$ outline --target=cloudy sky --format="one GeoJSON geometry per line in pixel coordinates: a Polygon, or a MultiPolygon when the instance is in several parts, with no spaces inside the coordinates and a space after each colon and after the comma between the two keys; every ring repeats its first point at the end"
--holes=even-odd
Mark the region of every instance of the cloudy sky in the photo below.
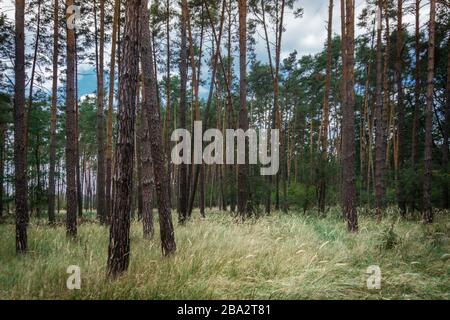
{"type": "MultiPolygon", "coordinates": [[[[313,54],[319,52],[323,47],[326,40],[326,27],[328,16],[328,10],[329,0],[297,0],[294,9],[286,11],[285,24],[286,31],[283,35],[282,44],[282,58],[287,57],[288,54],[296,50],[299,56],[307,54],[313,54]],[[300,7],[303,8],[303,18],[294,18],[293,11],[300,7]]],[[[79,97],[91,93],[96,90],[96,78],[92,66],[85,64],[79,64],[79,97]]],[[[257,59],[267,63],[267,51],[265,47],[265,41],[256,33],[256,49],[257,59]]],[[[334,0],[333,23],[333,34],[340,34],[340,0],[334,0]]],[[[14,20],[14,4],[13,0],[0,0],[1,11],[6,13],[9,19],[14,20]]],[[[360,14],[367,0],[355,0],[355,6],[356,18],[360,14]]],[[[414,16],[409,14],[404,17],[404,21],[411,29],[414,24],[414,16]]],[[[422,8],[421,21],[426,23],[428,10],[426,6],[422,8]]],[[[110,49],[109,47],[104,49],[106,54],[105,61],[109,61],[108,53],[109,54],[110,49]]],[[[200,90],[201,95],[206,96],[207,88],[206,86],[200,90]]],[[[202,77],[207,79],[208,75],[206,68],[202,72],[202,77]]],[[[44,86],[49,89],[51,88],[51,81],[44,86]]],[[[362,31],[357,28],[356,29],[356,36],[362,31]]],[[[35,37],[28,37],[29,41],[33,41],[35,37]]],[[[410,3],[406,1],[405,6],[410,3]]],[[[262,34],[261,29],[259,34],[262,34]]]]}

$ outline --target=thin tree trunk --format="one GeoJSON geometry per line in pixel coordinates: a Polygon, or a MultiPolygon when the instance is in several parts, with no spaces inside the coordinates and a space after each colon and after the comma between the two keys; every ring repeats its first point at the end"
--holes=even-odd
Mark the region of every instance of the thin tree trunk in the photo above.
{"type": "Polygon", "coordinates": [[[142,0],[142,6],[140,12],[140,37],[142,40],[140,47],[140,53],[145,93],[142,106],[147,118],[149,131],[151,138],[151,154],[152,158],[155,183],[155,189],[159,212],[160,234],[162,251],[165,256],[173,254],[176,250],[176,246],[172,221],[169,199],[168,184],[169,182],[165,168],[164,161],[165,160],[164,151],[163,138],[161,132],[162,127],[161,123],[159,106],[157,102],[157,94],[155,84],[157,80],[154,72],[152,54],[152,45],[149,24],[149,12],[147,9],[147,1],[142,0]]]}
{"type": "Polygon", "coordinates": [[[395,76],[397,84],[397,142],[398,150],[397,157],[396,190],[397,202],[401,212],[402,216],[406,216],[406,207],[404,195],[404,191],[402,177],[402,172],[404,160],[404,129],[405,131],[404,124],[405,120],[404,113],[403,96],[402,73],[402,61],[403,41],[402,12],[402,8],[403,0],[397,0],[397,25],[396,48],[395,76]]]}
{"type": "Polygon", "coordinates": [[[76,169],[77,191],[77,200],[78,216],[81,218],[83,214],[82,199],[82,184],[80,176],[80,160],[79,145],[78,122],[78,66],[77,43],[77,35],[75,32],[75,111],[76,115],[75,119],[76,119],[75,127],[76,147],[76,169]]]}
{"type": "MultiPolygon", "coordinates": [[[[450,50],[448,50],[447,65],[447,81],[446,88],[447,98],[445,112],[445,120],[443,133],[444,133],[443,137],[442,152],[442,163],[443,173],[450,172],[449,163],[449,143],[450,121],[450,50]]],[[[449,187],[448,182],[448,178],[444,178],[442,186],[442,207],[448,210],[449,206],[449,194],[448,189],[449,187]]]]}
{"type": "Polygon", "coordinates": [[[112,192],[111,188],[112,184],[112,158],[113,152],[112,148],[113,142],[113,109],[115,76],[116,54],[117,38],[119,21],[120,11],[120,0],[114,0],[114,11],[112,31],[111,50],[110,64],[109,81],[109,88],[107,124],[107,136],[106,159],[105,201],[106,220],[110,223],[112,206],[111,198],[112,192]]]}
{"type": "Polygon", "coordinates": [[[105,207],[105,163],[105,154],[104,131],[104,110],[103,112],[104,103],[104,35],[105,6],[104,0],[100,0],[100,27],[99,31],[100,35],[99,48],[97,82],[97,156],[97,215],[100,219],[101,223],[107,223],[107,217],[105,207]]]}
{"type": "Polygon", "coordinates": [[[55,223],[55,175],[56,153],[56,135],[57,113],[57,94],[58,72],[58,60],[59,48],[58,44],[59,34],[59,0],[54,0],[53,45],[53,57],[52,64],[53,68],[52,81],[52,89],[51,112],[50,135],[49,162],[49,178],[48,201],[48,217],[50,225],[55,223]]]}
{"type": "Polygon", "coordinates": [[[6,129],[6,123],[2,121],[0,121],[0,223],[2,223],[3,212],[4,208],[3,209],[4,183],[4,168],[6,144],[5,145],[6,129]]]}
{"type": "Polygon", "coordinates": [[[415,3],[415,70],[414,77],[415,75],[414,106],[414,116],[413,118],[411,154],[412,164],[412,168],[415,169],[417,161],[418,135],[419,128],[420,102],[420,4],[421,0],[416,0],[415,3]]]}
{"type": "MultiPolygon", "coordinates": [[[[384,8],[385,16],[384,15],[386,25],[385,36],[386,43],[384,53],[383,80],[383,121],[384,131],[383,144],[385,167],[385,171],[389,169],[389,153],[388,151],[390,147],[388,142],[391,125],[390,119],[391,119],[390,115],[391,111],[390,102],[389,77],[388,71],[389,65],[390,40],[389,17],[388,8],[385,0],[383,4],[384,8]]],[[[387,188],[387,185],[383,186],[384,190],[387,188]]]]}
{"type": "Polygon", "coordinates": [[[426,115],[425,126],[425,139],[424,162],[423,200],[423,212],[425,223],[432,223],[433,221],[432,201],[431,197],[432,181],[432,148],[433,144],[432,135],[432,125],[433,115],[432,111],[433,105],[433,79],[434,63],[435,41],[435,26],[436,4],[436,0],[430,0],[430,9],[429,32],[428,50],[427,71],[427,81],[426,104],[425,117],[426,115]]]}
{"type": "Polygon", "coordinates": [[[171,79],[170,73],[171,67],[171,62],[170,31],[170,0],[166,0],[166,56],[167,54],[166,61],[166,115],[165,128],[166,160],[168,173],[169,185],[169,203],[171,203],[171,197],[172,199],[171,190],[171,178],[172,174],[171,161],[170,157],[171,155],[170,145],[171,145],[170,139],[171,135],[171,91],[170,93],[171,87],[170,83],[171,79]]]}
{"type": "MultiPolygon", "coordinates": [[[[66,189],[67,205],[66,227],[68,236],[73,237],[77,236],[77,202],[76,169],[77,156],[76,153],[76,131],[75,92],[75,34],[73,26],[67,25],[67,46],[66,44],[67,54],[66,58],[67,64],[67,69],[66,74],[67,78],[66,83],[66,181],[67,185],[66,189]]],[[[73,0],[67,0],[66,4],[68,8],[73,5],[73,0]]],[[[66,12],[66,19],[69,19],[72,13],[72,12],[66,12]]]]}
{"type": "MultiPolygon", "coordinates": [[[[181,16],[181,35],[180,58],[180,94],[179,117],[179,124],[180,128],[186,128],[186,113],[187,105],[186,101],[187,95],[186,89],[187,85],[187,36],[187,22],[185,18],[185,12],[181,16]]],[[[182,225],[187,220],[188,198],[189,193],[187,177],[187,164],[183,163],[179,167],[179,221],[182,225]]],[[[181,10],[184,12],[185,8],[183,4],[181,10]]]]}
{"type": "MultiPolygon", "coordinates": [[[[240,53],[239,57],[240,65],[240,100],[239,123],[239,128],[243,130],[244,132],[248,130],[249,124],[246,104],[247,86],[246,61],[247,47],[247,41],[246,37],[247,33],[247,0],[238,0],[239,24],[239,48],[240,53]]],[[[243,218],[249,214],[248,197],[248,164],[238,164],[238,212],[241,216],[243,218]]],[[[248,144],[246,140],[245,145],[245,152],[247,155],[248,144]]]]}
{"type": "Polygon", "coordinates": [[[319,136],[319,143],[321,143],[322,161],[319,168],[320,173],[319,190],[319,211],[324,214],[325,211],[326,187],[326,168],[328,160],[327,152],[328,148],[328,137],[329,115],[329,96],[330,92],[331,70],[331,60],[332,28],[333,6],[333,0],[329,0],[329,5],[327,33],[326,73],[324,98],[323,109],[322,124],[319,136]]]}
{"type": "Polygon", "coordinates": [[[354,89],[354,5],[353,0],[346,0],[346,31],[345,38],[347,83],[346,84],[346,102],[343,109],[343,130],[342,134],[343,146],[343,158],[344,198],[343,208],[347,221],[348,230],[354,232],[358,230],[357,212],[356,208],[355,193],[355,143],[354,120],[354,110],[355,106],[354,89]]]}
{"type": "Polygon", "coordinates": [[[376,139],[375,146],[376,144],[375,159],[375,185],[376,207],[376,213],[378,220],[381,220],[384,197],[384,179],[385,175],[384,170],[385,165],[384,136],[385,129],[384,125],[382,91],[382,35],[382,15],[381,0],[378,0],[377,9],[377,37],[376,60],[376,108],[375,113],[376,139]]]}

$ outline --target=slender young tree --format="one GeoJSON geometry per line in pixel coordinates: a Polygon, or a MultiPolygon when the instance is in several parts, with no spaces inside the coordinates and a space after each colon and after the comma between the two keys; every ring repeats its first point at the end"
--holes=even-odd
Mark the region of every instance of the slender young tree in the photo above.
{"type": "Polygon", "coordinates": [[[346,100],[343,106],[342,117],[342,151],[343,157],[342,161],[343,173],[343,206],[344,214],[347,220],[348,231],[355,232],[358,230],[358,225],[355,194],[355,149],[354,112],[355,107],[354,86],[354,4],[353,0],[346,0],[345,21],[345,26],[346,32],[345,34],[346,70],[343,71],[346,72],[346,100]]]}
{"type": "Polygon", "coordinates": [[[117,39],[120,10],[120,0],[114,0],[114,10],[112,31],[110,64],[109,81],[108,104],[107,127],[107,136],[106,159],[105,194],[105,212],[108,222],[110,222],[112,206],[111,201],[112,189],[111,191],[112,183],[112,157],[113,153],[112,149],[113,123],[113,111],[114,93],[116,56],[117,39]]]}
{"type": "Polygon", "coordinates": [[[383,111],[382,88],[382,13],[381,0],[378,0],[377,5],[377,35],[376,58],[376,88],[375,125],[376,129],[375,148],[375,193],[376,199],[375,203],[376,209],[376,214],[379,221],[382,215],[384,192],[384,176],[385,156],[383,140],[384,138],[383,111]]]}
{"type": "Polygon", "coordinates": [[[130,250],[130,216],[132,205],[132,187],[133,181],[135,116],[137,87],[139,67],[139,22],[140,0],[127,0],[125,5],[126,9],[126,17],[124,34],[121,46],[121,56],[119,78],[119,99],[118,122],[118,135],[116,147],[116,160],[114,180],[114,195],[108,254],[107,272],[110,277],[117,277],[128,269],[130,250]]]}
{"type": "Polygon", "coordinates": [[[176,250],[176,246],[169,199],[169,190],[167,185],[169,182],[166,171],[163,140],[162,133],[162,126],[160,114],[160,110],[157,99],[156,80],[157,82],[154,66],[155,61],[153,61],[151,36],[149,26],[149,11],[147,8],[147,0],[141,0],[142,2],[140,13],[140,54],[144,86],[145,88],[142,106],[142,112],[146,113],[148,128],[151,139],[151,153],[155,183],[155,189],[159,212],[159,217],[161,244],[162,251],[165,256],[173,254],[176,250]]]}
{"type": "Polygon", "coordinates": [[[427,69],[427,85],[426,98],[425,121],[425,139],[424,162],[423,200],[423,211],[424,221],[427,223],[433,223],[433,215],[431,199],[432,177],[432,144],[433,146],[432,133],[433,107],[433,88],[435,39],[435,26],[436,4],[436,0],[430,0],[430,17],[428,26],[429,30],[427,69]]]}
{"type": "MultiPolygon", "coordinates": [[[[67,63],[66,78],[66,134],[66,192],[67,204],[66,223],[67,235],[74,238],[77,234],[77,196],[76,173],[76,164],[78,160],[76,150],[76,121],[75,98],[75,25],[67,22],[66,30],[67,34],[66,39],[66,59],[67,63]]],[[[66,21],[70,21],[73,13],[73,0],[67,0],[66,3],[67,8],[66,13],[66,21]]]]}
{"type": "Polygon", "coordinates": [[[56,153],[56,134],[57,112],[57,93],[58,71],[58,60],[59,48],[58,44],[59,34],[59,0],[55,0],[54,3],[53,48],[53,57],[52,90],[51,111],[50,132],[50,138],[49,161],[49,177],[48,200],[48,215],[49,223],[52,224],[55,222],[55,175],[56,153]]]}
{"type": "MultiPolygon", "coordinates": [[[[186,113],[187,105],[186,101],[187,95],[187,55],[187,22],[185,19],[186,13],[181,13],[181,34],[180,57],[180,91],[179,114],[179,124],[180,128],[186,128],[186,113]]],[[[182,224],[186,221],[188,208],[188,197],[189,193],[187,177],[187,164],[182,163],[179,168],[179,220],[182,224]]],[[[184,12],[186,9],[184,5],[180,8],[184,12]]]]}
{"type": "MultiPolygon", "coordinates": [[[[443,141],[442,150],[442,164],[443,172],[450,172],[449,163],[449,145],[450,123],[450,50],[448,50],[447,63],[447,73],[446,94],[446,98],[445,117],[443,141]]],[[[442,186],[442,207],[448,210],[449,206],[449,194],[448,189],[449,187],[447,179],[444,179],[442,186]]],[[[449,41],[450,44],[450,38],[449,41]]]]}
{"type": "MultiPolygon", "coordinates": [[[[412,128],[411,149],[411,165],[413,170],[417,170],[416,169],[418,158],[418,140],[420,121],[419,123],[420,113],[420,95],[421,91],[420,86],[420,43],[420,4],[421,0],[415,0],[415,57],[414,80],[415,83],[414,88],[414,111],[412,128]]],[[[412,206],[415,210],[415,199],[418,193],[418,188],[415,183],[414,185],[412,206]]]]}
{"type": "Polygon", "coordinates": [[[396,166],[396,193],[398,206],[400,209],[402,217],[406,215],[406,207],[402,177],[402,172],[404,164],[404,151],[405,141],[404,137],[405,125],[404,104],[402,76],[403,70],[402,66],[403,46],[403,36],[402,17],[403,13],[402,10],[403,0],[397,0],[397,22],[396,45],[395,75],[397,90],[397,144],[398,148],[396,166]]]}
{"type": "Polygon", "coordinates": [[[327,38],[326,61],[326,70],[325,87],[323,107],[322,123],[319,136],[321,147],[321,155],[322,157],[319,170],[321,174],[320,175],[318,201],[319,212],[325,213],[326,183],[326,167],[328,160],[328,137],[329,115],[329,97],[330,93],[331,71],[331,60],[332,38],[332,28],[333,6],[333,0],[329,0],[329,5],[327,29],[327,38]]]}
{"type": "Polygon", "coordinates": [[[25,35],[24,30],[25,0],[17,0],[15,4],[15,62],[14,107],[14,152],[15,174],[15,189],[16,225],[16,252],[20,254],[27,252],[27,231],[28,211],[27,198],[26,151],[25,142],[26,138],[25,107],[25,35]]]}
{"type": "Polygon", "coordinates": [[[171,69],[171,51],[170,40],[171,42],[170,33],[170,21],[171,17],[170,12],[170,0],[166,0],[166,79],[165,83],[166,93],[166,101],[165,124],[165,146],[166,160],[168,172],[169,186],[168,184],[169,192],[169,201],[172,205],[171,186],[171,181],[172,171],[170,155],[171,152],[170,147],[171,123],[171,84],[170,85],[171,79],[170,73],[171,69]]]}
{"type": "MultiPolygon", "coordinates": [[[[249,125],[246,102],[247,88],[246,58],[247,50],[247,0],[238,0],[239,24],[239,50],[240,72],[240,89],[239,96],[240,94],[239,126],[244,132],[248,130],[249,125]]],[[[249,207],[247,203],[248,201],[248,164],[238,164],[238,212],[243,218],[248,214],[249,207]]],[[[245,145],[245,152],[247,155],[248,144],[246,140],[245,145]]]]}
{"type": "Polygon", "coordinates": [[[104,103],[104,41],[105,36],[104,33],[105,9],[105,0],[99,0],[100,13],[99,44],[97,75],[97,149],[97,191],[97,215],[100,219],[100,223],[106,223],[105,198],[105,154],[104,131],[104,113],[103,109],[104,103]]]}

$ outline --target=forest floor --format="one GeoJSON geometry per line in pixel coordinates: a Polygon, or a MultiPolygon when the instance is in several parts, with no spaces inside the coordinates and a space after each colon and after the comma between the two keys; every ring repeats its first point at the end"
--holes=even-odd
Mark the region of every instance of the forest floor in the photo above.
{"type": "Polygon", "coordinates": [[[278,213],[240,223],[228,213],[207,211],[207,218],[202,221],[194,211],[194,218],[183,227],[175,223],[177,253],[169,258],[162,258],[158,231],[154,240],[143,240],[141,223],[132,222],[130,267],[127,273],[115,281],[108,280],[105,275],[109,231],[106,227],[85,219],[79,226],[77,241],[66,239],[64,224],[53,227],[47,226],[45,220],[32,220],[29,227],[29,254],[19,257],[15,253],[14,225],[10,223],[0,225],[0,299],[251,299],[450,299],[450,216],[448,212],[437,213],[435,224],[425,225],[418,220],[401,221],[395,211],[390,209],[380,224],[368,215],[359,215],[360,232],[350,235],[337,209],[331,209],[326,218],[319,218],[316,212],[309,212],[305,215],[294,212],[288,214],[278,213]],[[81,290],[69,290],[66,286],[69,265],[79,265],[81,273],[81,290]],[[381,289],[367,289],[368,266],[379,266],[381,273],[381,289]]]}

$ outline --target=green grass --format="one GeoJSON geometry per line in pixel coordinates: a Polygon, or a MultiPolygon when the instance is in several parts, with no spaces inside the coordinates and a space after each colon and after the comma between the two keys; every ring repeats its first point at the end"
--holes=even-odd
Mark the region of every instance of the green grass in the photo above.
{"type": "Polygon", "coordinates": [[[176,225],[177,254],[169,258],[162,258],[158,232],[153,240],[143,240],[140,222],[132,222],[130,266],[128,272],[117,280],[106,279],[105,272],[109,231],[106,227],[87,221],[79,225],[78,238],[74,241],[66,239],[64,225],[49,228],[44,220],[31,222],[29,229],[29,253],[23,257],[15,254],[14,226],[10,224],[0,225],[0,299],[267,299],[450,299],[450,247],[449,243],[450,221],[448,212],[438,213],[434,225],[425,225],[418,221],[401,221],[396,212],[390,211],[381,223],[369,216],[359,216],[360,231],[356,234],[348,233],[337,209],[333,209],[326,218],[318,218],[315,212],[284,214],[280,213],[240,223],[227,213],[217,212],[209,213],[204,221],[197,215],[185,226],[176,225]],[[381,290],[368,290],[366,269],[371,265],[379,265],[382,273],[381,290]],[[65,285],[68,277],[66,270],[69,265],[78,265],[81,269],[81,290],[68,290],[65,285]]]}

